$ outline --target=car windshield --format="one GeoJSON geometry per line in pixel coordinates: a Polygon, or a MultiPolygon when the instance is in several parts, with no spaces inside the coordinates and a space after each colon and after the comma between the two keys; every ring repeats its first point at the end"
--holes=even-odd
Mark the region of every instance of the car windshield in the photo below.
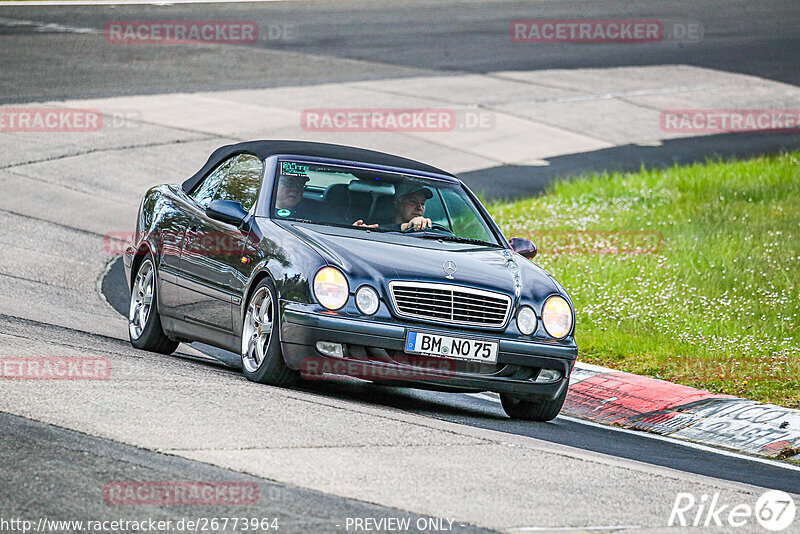
{"type": "Polygon", "coordinates": [[[297,220],[333,226],[350,226],[381,232],[394,232],[413,237],[500,246],[497,239],[475,204],[460,184],[411,175],[377,171],[365,168],[349,167],[285,160],[280,160],[278,167],[277,185],[274,189],[271,210],[272,217],[279,220],[297,220]]]}

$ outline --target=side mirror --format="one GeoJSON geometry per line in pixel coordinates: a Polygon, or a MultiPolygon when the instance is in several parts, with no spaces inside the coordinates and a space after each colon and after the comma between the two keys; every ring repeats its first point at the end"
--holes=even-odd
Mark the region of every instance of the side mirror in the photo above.
{"type": "Polygon", "coordinates": [[[211,202],[206,209],[206,214],[211,218],[219,221],[237,226],[240,226],[248,214],[240,202],[229,200],[218,199],[211,202]]]}
{"type": "Polygon", "coordinates": [[[537,253],[537,249],[535,244],[531,240],[523,238],[509,238],[509,243],[514,251],[518,253],[524,257],[531,259],[535,257],[537,253]]]}

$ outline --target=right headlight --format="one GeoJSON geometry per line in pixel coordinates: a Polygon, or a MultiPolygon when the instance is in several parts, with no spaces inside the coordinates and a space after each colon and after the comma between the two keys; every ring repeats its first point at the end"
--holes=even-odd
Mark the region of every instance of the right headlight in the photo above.
{"type": "Polygon", "coordinates": [[[325,307],[332,310],[337,310],[341,308],[346,304],[349,294],[349,286],[346,278],[342,272],[335,268],[331,267],[324,267],[318,271],[314,279],[313,287],[315,295],[318,301],[325,307]]]}
{"type": "Polygon", "coordinates": [[[356,297],[355,299],[357,308],[365,315],[371,315],[377,312],[380,303],[378,295],[376,291],[368,285],[363,285],[356,292],[356,297]]]}
{"type": "Polygon", "coordinates": [[[542,315],[543,324],[548,334],[557,339],[563,338],[568,335],[572,328],[572,311],[569,304],[563,297],[555,295],[548,298],[543,306],[542,315]]]}

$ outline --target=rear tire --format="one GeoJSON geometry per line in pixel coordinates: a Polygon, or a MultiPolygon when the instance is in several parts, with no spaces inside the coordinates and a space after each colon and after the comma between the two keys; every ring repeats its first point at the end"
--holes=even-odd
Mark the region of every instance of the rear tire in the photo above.
{"type": "Polygon", "coordinates": [[[265,278],[257,284],[248,302],[242,328],[241,347],[242,369],[247,380],[282,387],[296,385],[300,380],[300,373],[287,367],[283,357],[279,340],[280,324],[277,295],[273,284],[269,278],[265,278]]]}
{"type": "Polygon", "coordinates": [[[558,415],[564,403],[568,389],[568,383],[560,395],[551,401],[535,401],[521,400],[507,394],[501,393],[500,396],[503,408],[507,415],[513,419],[526,420],[530,421],[545,422],[552,420],[558,415]]]}
{"type": "Polygon", "coordinates": [[[155,263],[153,255],[149,253],[139,265],[132,285],[128,319],[129,325],[129,338],[132,345],[138,349],[170,355],[177,349],[179,342],[169,339],[163,330],[158,310],[157,289],[155,263]]]}

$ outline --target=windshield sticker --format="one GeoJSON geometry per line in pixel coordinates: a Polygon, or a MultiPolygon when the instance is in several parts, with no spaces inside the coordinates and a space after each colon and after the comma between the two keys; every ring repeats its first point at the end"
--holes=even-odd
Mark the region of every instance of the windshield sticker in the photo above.
{"type": "Polygon", "coordinates": [[[281,162],[281,174],[289,176],[299,176],[306,177],[310,166],[301,164],[294,162],[287,162],[283,161],[285,162],[281,162]]]}
{"type": "Polygon", "coordinates": [[[280,209],[277,211],[277,215],[281,217],[288,217],[290,214],[291,216],[291,211],[287,209],[280,209]]]}

